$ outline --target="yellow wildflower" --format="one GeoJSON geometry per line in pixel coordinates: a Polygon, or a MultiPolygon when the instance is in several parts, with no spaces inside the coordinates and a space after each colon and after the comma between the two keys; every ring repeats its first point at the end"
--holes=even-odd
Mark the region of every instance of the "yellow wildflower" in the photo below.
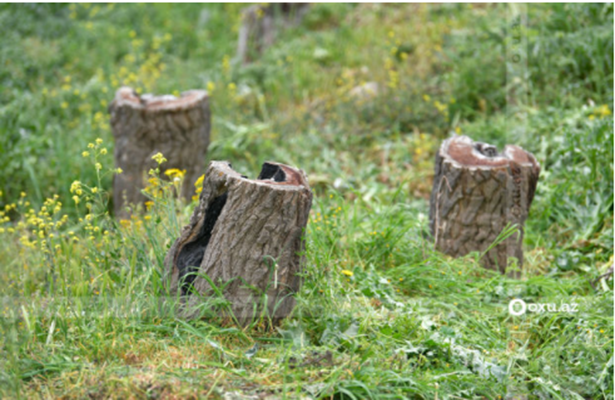
{"type": "Polygon", "coordinates": [[[354,275],[355,274],[351,271],[347,270],[342,270],[341,273],[347,276],[349,276],[349,277],[354,275]]]}
{"type": "Polygon", "coordinates": [[[165,171],[165,175],[166,175],[171,178],[175,178],[177,177],[182,178],[185,174],[186,171],[185,170],[181,170],[174,168],[172,168],[165,171]]]}
{"type": "Polygon", "coordinates": [[[81,182],[77,180],[73,182],[71,185],[70,190],[71,193],[75,193],[78,189],[79,191],[81,187],[81,182]]]}
{"type": "Polygon", "coordinates": [[[607,116],[611,115],[611,111],[608,106],[608,105],[605,104],[601,106],[598,111],[601,116],[601,118],[607,117],[607,116]]]}
{"type": "Polygon", "coordinates": [[[203,173],[197,180],[194,185],[197,189],[197,191],[200,187],[202,189],[203,182],[204,178],[205,175],[203,173]]]}
{"type": "Polygon", "coordinates": [[[163,155],[163,154],[159,152],[153,156],[152,155],[152,159],[156,161],[159,165],[167,161],[167,160],[163,155]]]}

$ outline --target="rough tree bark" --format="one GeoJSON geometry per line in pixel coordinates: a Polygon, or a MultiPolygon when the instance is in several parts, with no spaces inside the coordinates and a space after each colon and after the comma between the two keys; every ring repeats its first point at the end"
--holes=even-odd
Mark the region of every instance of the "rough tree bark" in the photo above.
{"type": "Polygon", "coordinates": [[[436,155],[434,183],[430,201],[430,228],[437,249],[455,257],[462,256],[474,251],[485,252],[501,233],[508,223],[515,224],[519,230],[519,235],[513,235],[486,253],[481,262],[485,268],[497,270],[504,273],[509,262],[508,257],[516,257],[520,267],[523,262],[522,244],[524,223],[527,217],[534,195],[540,171],[540,166],[532,154],[515,145],[507,145],[501,154],[493,145],[472,141],[468,136],[457,136],[444,141],[436,155]]]}
{"type": "MultiPolygon", "coordinates": [[[[304,244],[303,236],[312,202],[312,194],[303,170],[272,162],[265,163],[257,180],[250,180],[234,171],[229,163],[213,161],[206,172],[199,204],[194,211],[189,224],[184,229],[167,254],[165,261],[167,276],[166,281],[172,295],[182,294],[186,306],[186,315],[191,315],[191,309],[198,306],[202,299],[194,293],[209,297],[214,291],[203,275],[208,276],[217,287],[224,287],[223,294],[231,304],[231,309],[240,324],[245,325],[263,311],[262,295],[267,294],[267,312],[275,324],[289,314],[294,307],[295,301],[292,295],[299,290],[301,283],[298,274],[302,270],[304,244]],[[259,304],[255,312],[253,304],[259,304]]],[[[221,311],[224,318],[230,317],[221,311]]]]}
{"type": "Polygon", "coordinates": [[[154,154],[161,152],[168,161],[160,166],[161,172],[173,168],[186,171],[180,195],[187,199],[193,194],[195,182],[202,173],[204,166],[204,160],[210,140],[210,111],[207,91],[195,90],[184,92],[179,98],[170,95],[160,96],[145,95],[140,96],[130,88],[122,87],[117,92],[113,101],[110,105],[111,125],[115,141],[115,165],[124,171],[114,177],[114,210],[117,217],[124,218],[130,215],[130,204],[140,204],[146,199],[141,191],[145,186],[148,171],[158,165],[151,159],[154,154]]]}
{"type": "Polygon", "coordinates": [[[238,41],[237,58],[243,65],[250,63],[260,56],[266,48],[272,45],[279,30],[298,25],[307,11],[310,3],[273,3],[263,5],[255,5],[248,7],[242,11],[242,24],[240,28],[238,41]]]}

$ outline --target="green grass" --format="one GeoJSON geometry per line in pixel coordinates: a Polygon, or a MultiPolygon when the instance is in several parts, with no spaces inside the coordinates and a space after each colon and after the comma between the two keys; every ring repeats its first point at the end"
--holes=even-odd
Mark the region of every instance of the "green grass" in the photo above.
{"type": "MultiPolygon", "coordinates": [[[[301,25],[290,30],[254,64],[243,68],[233,63],[241,5],[65,5],[0,5],[0,206],[0,398],[222,398],[231,391],[289,398],[494,399],[525,395],[532,399],[613,399],[613,280],[593,282],[613,264],[613,6],[608,4],[527,5],[528,60],[518,86],[527,92],[512,102],[505,55],[512,42],[509,23],[512,9],[504,5],[314,5],[301,25]],[[166,298],[162,283],[164,255],[196,205],[177,202],[166,188],[143,216],[119,223],[108,215],[113,143],[106,109],[117,87],[126,83],[143,92],[168,93],[196,88],[209,89],[214,120],[208,160],[228,160],[243,174],[254,177],[265,159],[295,165],[307,171],[315,196],[307,231],[304,282],[293,314],[276,330],[266,330],[267,315],[242,330],[211,318],[186,321],[174,314],[174,300],[166,298]],[[525,232],[525,264],[519,281],[482,269],[475,254],[456,260],[434,251],[428,235],[428,197],[432,186],[434,153],[443,139],[457,132],[498,145],[517,143],[535,154],[543,169],[525,232]],[[579,312],[508,314],[508,303],[517,297],[528,303],[575,304],[579,312]],[[374,81],[380,90],[375,99],[353,99],[347,92],[358,85],[374,81]]],[[[221,299],[204,299],[203,315],[221,299]]]]}

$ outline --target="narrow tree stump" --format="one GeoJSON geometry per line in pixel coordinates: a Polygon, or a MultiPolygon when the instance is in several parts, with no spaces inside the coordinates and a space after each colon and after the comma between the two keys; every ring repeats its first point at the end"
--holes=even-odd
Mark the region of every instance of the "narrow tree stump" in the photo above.
{"type": "Polygon", "coordinates": [[[485,252],[501,233],[508,223],[517,225],[520,235],[513,235],[486,253],[481,262],[485,268],[497,270],[503,273],[506,269],[509,257],[516,257],[520,267],[523,262],[522,244],[524,223],[527,217],[534,195],[540,171],[540,166],[532,154],[515,145],[507,145],[502,153],[498,153],[497,149],[492,145],[476,142],[466,136],[457,136],[444,141],[436,155],[434,183],[430,201],[430,227],[437,249],[454,257],[463,256],[473,251],[485,252]]]}
{"type": "Polygon", "coordinates": [[[213,290],[204,274],[219,288],[224,287],[223,294],[230,301],[233,314],[240,324],[247,324],[265,308],[261,301],[263,293],[267,295],[267,312],[275,323],[289,314],[294,307],[295,301],[291,295],[299,290],[301,283],[298,273],[302,270],[304,244],[303,236],[312,202],[312,194],[304,171],[281,164],[266,162],[257,180],[250,180],[234,171],[229,163],[215,161],[210,163],[206,172],[199,204],[194,211],[189,224],[184,229],[167,254],[165,261],[168,288],[173,295],[180,293],[188,305],[188,315],[191,306],[197,307],[202,299],[194,293],[206,296],[212,295],[213,290]]]}
{"type": "Polygon", "coordinates": [[[260,57],[266,48],[273,44],[278,33],[283,29],[298,25],[307,11],[310,3],[270,3],[272,4],[256,5],[245,8],[242,12],[242,24],[239,31],[237,54],[237,59],[244,65],[249,63],[260,57]]]}
{"type": "Polygon", "coordinates": [[[124,171],[114,176],[114,208],[116,217],[125,217],[131,214],[128,205],[142,203],[146,198],[140,191],[146,186],[148,170],[158,167],[152,156],[160,151],[168,161],[160,166],[161,172],[174,168],[185,171],[184,180],[180,195],[189,200],[194,192],[194,183],[203,172],[204,160],[210,140],[210,111],[207,91],[195,90],[184,92],[179,98],[169,95],[163,96],[139,95],[130,88],[122,87],[117,92],[109,108],[112,129],[115,140],[115,165],[124,171]]]}

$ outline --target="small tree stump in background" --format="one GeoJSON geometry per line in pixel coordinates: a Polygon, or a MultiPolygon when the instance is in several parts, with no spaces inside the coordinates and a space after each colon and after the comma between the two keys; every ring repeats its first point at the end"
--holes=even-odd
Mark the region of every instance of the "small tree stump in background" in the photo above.
{"type": "Polygon", "coordinates": [[[248,64],[261,56],[265,49],[273,44],[279,31],[299,24],[309,7],[309,3],[271,3],[263,5],[255,5],[245,8],[242,12],[242,24],[240,28],[238,41],[237,58],[242,65],[248,64]]]}
{"type": "Polygon", "coordinates": [[[190,199],[194,191],[194,184],[203,171],[205,157],[210,139],[210,111],[207,91],[195,90],[184,92],[179,98],[169,95],[164,96],[138,95],[131,88],[121,87],[109,107],[111,118],[111,125],[115,141],[115,165],[124,171],[114,177],[114,208],[116,217],[125,217],[129,215],[128,205],[142,203],[146,198],[140,191],[146,186],[148,170],[158,167],[152,156],[159,152],[163,154],[168,161],[159,167],[162,171],[173,168],[186,171],[181,193],[184,198],[190,199]]]}
{"type": "Polygon", "coordinates": [[[515,145],[507,145],[502,153],[498,153],[497,149],[492,145],[476,142],[465,136],[457,136],[444,141],[436,156],[434,183],[430,201],[430,228],[438,250],[455,257],[462,256],[474,251],[485,252],[501,233],[508,223],[515,224],[519,230],[519,235],[514,234],[488,252],[481,260],[484,267],[504,272],[508,264],[508,257],[517,257],[520,267],[523,261],[522,243],[524,223],[527,217],[534,195],[540,171],[540,166],[532,154],[515,145]]]}
{"type": "Polygon", "coordinates": [[[199,305],[199,296],[190,294],[195,292],[205,296],[213,295],[211,284],[201,275],[207,275],[218,288],[224,286],[223,294],[230,302],[233,313],[240,324],[247,324],[265,308],[260,303],[263,292],[267,295],[267,310],[274,323],[288,315],[294,307],[295,301],[292,295],[299,290],[304,246],[303,236],[312,202],[312,194],[305,174],[300,170],[281,164],[266,162],[257,180],[250,180],[234,171],[229,163],[215,161],[210,163],[205,175],[199,204],[194,211],[189,224],[184,229],[167,254],[165,264],[170,293],[187,295],[188,316],[191,308],[199,305]]]}

